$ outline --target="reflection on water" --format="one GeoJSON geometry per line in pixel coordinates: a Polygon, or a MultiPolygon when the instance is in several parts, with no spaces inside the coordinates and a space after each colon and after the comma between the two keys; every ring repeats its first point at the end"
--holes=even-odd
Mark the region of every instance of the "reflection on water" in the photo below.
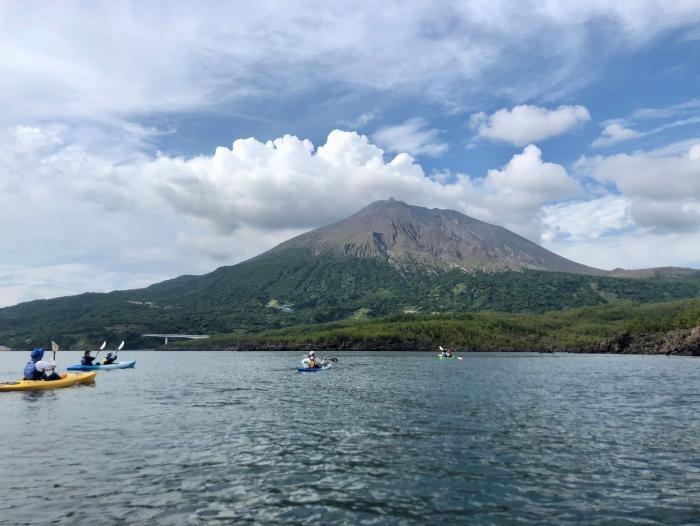
{"type": "MultiPolygon", "coordinates": [[[[340,354],[338,368],[310,375],[296,374],[299,353],[143,353],[136,354],[137,369],[99,372],[96,384],[55,391],[0,394],[1,452],[0,524],[53,522],[58,524],[103,523],[212,524],[222,523],[347,524],[697,524],[700,511],[697,489],[700,485],[700,360],[690,358],[532,355],[468,355],[464,361],[441,361],[427,354],[340,354]]],[[[0,382],[17,378],[26,358],[16,353],[0,354],[0,382]]],[[[63,366],[78,358],[78,353],[63,353],[63,366]]]]}

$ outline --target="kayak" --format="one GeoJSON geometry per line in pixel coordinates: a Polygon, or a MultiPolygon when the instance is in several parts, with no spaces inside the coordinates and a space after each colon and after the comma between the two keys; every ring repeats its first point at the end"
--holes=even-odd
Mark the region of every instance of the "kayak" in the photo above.
{"type": "Polygon", "coordinates": [[[458,357],[454,356],[447,356],[439,355],[437,356],[441,359],[455,359],[458,357]]]}
{"type": "Polygon", "coordinates": [[[83,371],[104,370],[119,369],[134,368],[136,361],[132,360],[130,361],[120,362],[116,362],[112,364],[106,365],[100,364],[88,366],[82,365],[81,364],[68,366],[67,368],[70,371],[83,371]]]}
{"type": "Polygon", "coordinates": [[[89,384],[95,381],[96,372],[89,372],[87,373],[63,373],[60,380],[45,381],[41,380],[21,380],[16,382],[0,383],[0,392],[44,390],[62,388],[68,387],[80,384],[89,384]]]}
{"type": "Polygon", "coordinates": [[[301,373],[312,372],[317,372],[326,370],[331,368],[332,365],[330,363],[326,364],[325,364],[320,367],[310,368],[301,367],[297,368],[297,371],[301,373]]]}

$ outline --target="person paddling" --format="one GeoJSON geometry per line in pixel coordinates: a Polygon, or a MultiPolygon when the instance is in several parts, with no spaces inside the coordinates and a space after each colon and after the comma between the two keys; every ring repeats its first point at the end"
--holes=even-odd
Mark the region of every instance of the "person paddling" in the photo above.
{"type": "Polygon", "coordinates": [[[108,365],[112,364],[116,361],[117,357],[117,356],[110,352],[108,352],[103,362],[103,365],[108,365]]]}
{"type": "Polygon", "coordinates": [[[24,380],[38,380],[51,381],[61,379],[61,376],[55,372],[56,363],[51,360],[43,360],[44,352],[43,348],[35,348],[30,355],[30,360],[26,365],[24,369],[24,380]]]}
{"type": "Polygon", "coordinates": [[[81,359],[81,365],[86,366],[92,366],[94,361],[96,357],[94,357],[91,355],[89,350],[86,350],[83,355],[81,359]]]}
{"type": "Polygon", "coordinates": [[[308,368],[316,368],[321,366],[321,362],[316,356],[314,351],[310,351],[307,358],[305,360],[308,364],[308,368]]]}

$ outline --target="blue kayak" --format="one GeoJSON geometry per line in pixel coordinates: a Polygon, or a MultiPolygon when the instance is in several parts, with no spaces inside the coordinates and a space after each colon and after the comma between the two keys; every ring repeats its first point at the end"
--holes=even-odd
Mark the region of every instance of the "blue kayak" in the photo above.
{"type": "Polygon", "coordinates": [[[72,371],[83,371],[104,370],[119,369],[134,368],[136,361],[132,360],[130,361],[120,362],[116,362],[108,365],[104,365],[100,364],[87,366],[80,364],[67,367],[67,370],[72,371]]]}
{"type": "Polygon", "coordinates": [[[331,364],[326,364],[320,367],[311,368],[307,368],[301,367],[302,368],[297,368],[297,371],[301,373],[312,372],[317,372],[326,370],[331,368],[331,364]]]}

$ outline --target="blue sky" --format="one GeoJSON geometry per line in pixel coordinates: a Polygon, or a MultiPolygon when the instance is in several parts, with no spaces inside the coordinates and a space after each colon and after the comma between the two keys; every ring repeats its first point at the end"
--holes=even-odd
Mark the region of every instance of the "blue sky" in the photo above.
{"type": "Polygon", "coordinates": [[[567,257],[597,267],[700,266],[700,30],[700,6],[696,1],[518,2],[476,0],[467,2],[359,2],[351,7],[342,2],[245,2],[169,3],[71,3],[32,5],[11,1],[0,4],[0,63],[5,81],[0,84],[0,205],[4,211],[0,242],[6,247],[0,265],[0,306],[40,297],[141,286],[184,273],[199,273],[249,258],[290,236],[342,218],[374,200],[393,196],[415,204],[453,209],[512,229],[567,257]]]}
{"type": "MultiPolygon", "coordinates": [[[[144,123],[176,127],[178,132],[160,137],[156,146],[169,154],[188,156],[208,152],[212,145],[228,144],[232,137],[253,136],[264,141],[288,134],[310,139],[314,144],[322,144],[331,128],[353,129],[370,136],[384,126],[396,125],[418,116],[440,131],[439,140],[448,144],[451,150],[438,157],[417,155],[426,171],[447,169],[482,174],[511,157],[512,147],[482,140],[475,149],[464,148],[471,137],[467,117],[479,111],[492,112],[515,103],[540,104],[550,107],[566,104],[582,104],[591,112],[592,120],[584,126],[545,141],[551,161],[568,164],[576,160],[601,133],[600,123],[625,117],[640,108],[666,108],[700,97],[700,74],[697,56],[700,49],[700,40],[687,40],[685,32],[671,31],[637,50],[604,59],[604,63],[586,64],[580,75],[588,77],[583,86],[549,101],[546,91],[539,97],[520,100],[504,96],[493,97],[488,93],[476,93],[464,98],[458,91],[453,102],[462,106],[459,110],[425,98],[422,93],[399,94],[382,90],[353,90],[350,86],[321,85],[300,93],[288,93],[280,100],[253,96],[243,104],[237,101],[214,107],[212,112],[202,111],[169,116],[161,121],[146,119],[144,123]],[[368,123],[357,122],[362,114],[374,117],[368,123]]],[[[700,122],[655,136],[612,146],[605,152],[627,151],[630,146],[655,148],[700,132],[700,122]]],[[[539,57],[533,57],[531,67],[537,72],[539,57]]],[[[495,79],[507,86],[509,77],[495,79]]],[[[643,122],[650,129],[655,122],[643,122]]]]}

